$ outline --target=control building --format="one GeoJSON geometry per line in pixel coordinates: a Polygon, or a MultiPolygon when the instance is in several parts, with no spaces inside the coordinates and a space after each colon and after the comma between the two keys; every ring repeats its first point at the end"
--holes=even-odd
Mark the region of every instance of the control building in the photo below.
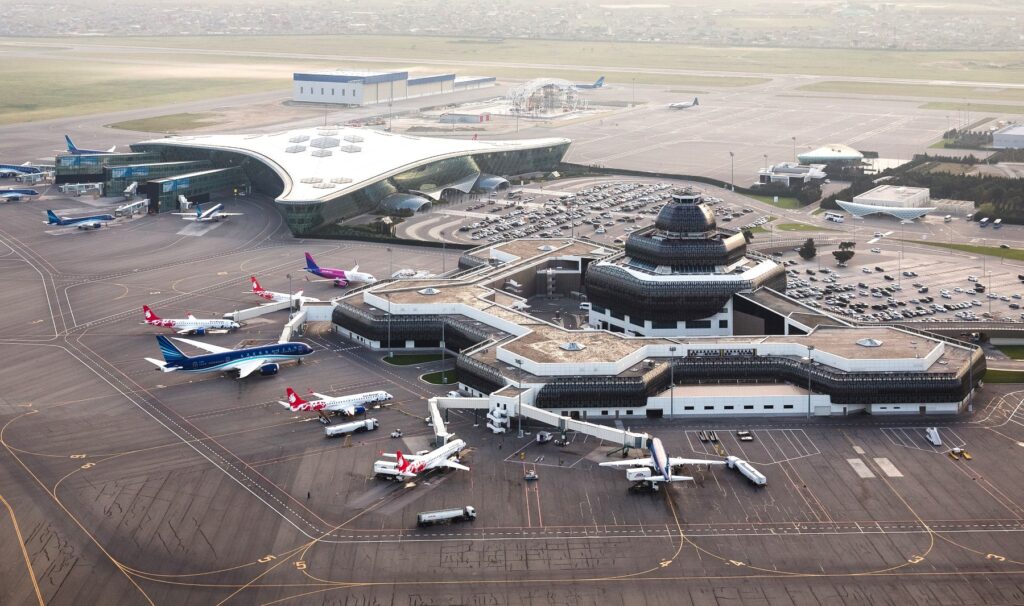
{"type": "MultiPolygon", "coordinates": [[[[468,250],[460,259],[458,272],[445,277],[392,280],[360,288],[336,300],[332,316],[336,332],[370,348],[411,349],[445,347],[455,357],[460,389],[488,400],[488,428],[504,432],[523,403],[564,416],[592,419],[751,415],[812,415],[954,413],[965,409],[985,370],[985,356],[977,346],[932,334],[885,326],[855,326],[814,309],[772,288],[781,284],[766,276],[764,285],[750,292],[713,291],[708,298],[687,295],[677,300],[677,317],[698,317],[717,312],[722,300],[742,301],[743,315],[761,331],[727,336],[640,336],[607,330],[571,330],[531,312],[524,303],[534,296],[570,299],[582,289],[592,296],[590,272],[599,265],[621,263],[624,252],[584,239],[518,239],[468,250]]],[[[738,254],[727,236],[712,246],[717,252],[693,246],[692,254],[713,256],[738,254]]],[[[630,303],[628,311],[645,317],[647,302],[661,314],[668,308],[656,296],[630,303]]],[[[694,266],[680,253],[681,266],[694,266]]]]}
{"type": "Polygon", "coordinates": [[[653,336],[689,336],[732,335],[734,328],[734,295],[768,286],[780,292],[786,291],[786,277],[784,267],[770,258],[747,252],[747,243],[742,233],[718,232],[713,212],[703,201],[700,194],[692,190],[676,191],[661,210],[653,227],[632,233],[626,241],[624,250],[589,265],[585,275],[585,290],[590,301],[589,322],[591,326],[634,335],[653,336]]]}
{"type": "Polygon", "coordinates": [[[495,77],[459,77],[453,73],[409,77],[408,71],[369,71],[331,70],[332,71],[297,72],[293,74],[293,100],[300,102],[328,103],[361,106],[395,102],[414,98],[446,94],[496,85],[495,77]]]}

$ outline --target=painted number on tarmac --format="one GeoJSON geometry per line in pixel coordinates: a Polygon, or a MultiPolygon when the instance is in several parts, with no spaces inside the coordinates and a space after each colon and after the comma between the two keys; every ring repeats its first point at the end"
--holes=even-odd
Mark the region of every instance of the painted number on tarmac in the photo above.
{"type": "Polygon", "coordinates": [[[916,555],[907,560],[910,564],[915,564],[919,563],[925,559],[922,555],[916,555]]]}
{"type": "Polygon", "coordinates": [[[1000,562],[1003,562],[1007,559],[1003,556],[997,555],[998,554],[989,553],[986,555],[986,559],[993,560],[1000,562]]]}
{"type": "Polygon", "coordinates": [[[301,560],[294,563],[297,570],[305,570],[307,567],[306,562],[301,560]]]}
{"type": "Polygon", "coordinates": [[[277,558],[273,555],[272,554],[268,554],[268,555],[262,558],[258,559],[259,564],[260,563],[267,563],[277,558]]]}
{"type": "Polygon", "coordinates": [[[95,466],[95,463],[90,463],[92,462],[82,465],[80,468],[84,470],[85,469],[89,469],[95,466]]]}
{"type": "Polygon", "coordinates": [[[83,459],[87,457],[87,455],[85,454],[75,454],[70,456],[71,459],[83,459]]]}

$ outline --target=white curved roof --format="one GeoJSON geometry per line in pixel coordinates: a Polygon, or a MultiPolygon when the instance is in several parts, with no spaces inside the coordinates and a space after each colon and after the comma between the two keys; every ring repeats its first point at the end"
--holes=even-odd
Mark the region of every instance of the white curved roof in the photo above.
{"type": "Polygon", "coordinates": [[[144,141],[140,145],[162,145],[236,152],[259,159],[276,172],[284,184],[284,190],[277,200],[281,202],[325,201],[355,191],[382,179],[434,161],[474,154],[539,148],[570,143],[566,138],[488,141],[418,137],[364,128],[331,126],[306,128],[269,134],[180,136],[144,141]]]}
{"type": "Polygon", "coordinates": [[[881,206],[862,204],[837,200],[836,203],[845,210],[858,217],[862,217],[873,214],[887,214],[902,219],[915,219],[925,215],[935,210],[935,207],[901,207],[881,206]]]}

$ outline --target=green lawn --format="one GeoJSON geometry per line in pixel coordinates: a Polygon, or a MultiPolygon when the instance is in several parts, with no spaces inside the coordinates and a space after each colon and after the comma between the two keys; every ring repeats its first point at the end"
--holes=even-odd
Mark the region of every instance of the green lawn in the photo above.
{"type": "Polygon", "coordinates": [[[774,196],[759,195],[743,194],[747,197],[784,209],[797,209],[801,207],[798,200],[796,198],[780,196],[779,195],[777,203],[774,196]]]}
{"type": "Polygon", "coordinates": [[[782,223],[774,226],[774,229],[778,231],[798,231],[813,232],[836,231],[835,230],[816,226],[802,223],[782,223]]]}
{"type": "MultiPolygon", "coordinates": [[[[397,354],[391,357],[384,356],[383,361],[389,364],[397,366],[405,366],[432,362],[441,360],[442,356],[439,354],[397,354]]],[[[446,356],[446,358],[451,359],[451,356],[446,356]]]]}
{"type": "Polygon", "coordinates": [[[1024,346],[1020,345],[995,345],[994,347],[1007,356],[1015,360],[1024,360],[1024,346]]]}
{"type": "Polygon", "coordinates": [[[203,113],[181,113],[120,122],[108,125],[112,128],[144,132],[159,133],[174,133],[216,124],[220,115],[215,113],[205,112],[203,113]]]}
{"type": "Polygon", "coordinates": [[[948,243],[920,240],[903,240],[906,242],[956,250],[969,253],[983,255],[992,256],[1011,260],[1024,261],[1024,249],[1014,248],[1002,249],[1004,248],[972,245],[968,244],[948,243]]]}
{"type": "Polygon", "coordinates": [[[454,385],[458,384],[457,371],[453,369],[440,372],[429,373],[421,376],[420,378],[425,381],[432,384],[439,385],[443,384],[454,385]],[[442,379],[447,379],[446,381],[442,379]]]}
{"type": "MultiPolygon", "coordinates": [[[[1019,83],[1024,83],[1024,73],[1019,68],[1021,57],[1019,51],[920,51],[743,47],[707,47],[662,43],[639,43],[507,39],[501,40],[433,37],[336,35],[332,36],[213,36],[18,39],[19,44],[63,44],[161,48],[267,52],[272,53],[307,53],[345,57],[378,57],[406,65],[427,58],[437,61],[484,62],[514,62],[579,70],[581,66],[604,66],[609,84],[618,86],[631,81],[633,67],[774,74],[830,75],[1019,83]]],[[[755,17],[744,17],[744,27],[758,26],[762,23],[755,17]]],[[[595,80],[601,68],[587,69],[595,80]]],[[[475,71],[464,64],[459,72],[475,71]]],[[[951,98],[958,99],[968,95],[958,94],[951,98]]]]}
{"type": "Polygon", "coordinates": [[[1024,371],[1002,370],[998,370],[988,369],[985,374],[984,379],[985,383],[1024,383],[1024,371]]]}
{"type": "Polygon", "coordinates": [[[925,109],[952,111],[970,111],[983,112],[991,114],[1024,114],[1024,105],[987,104],[981,103],[951,102],[931,102],[920,105],[920,108],[925,109]]]}

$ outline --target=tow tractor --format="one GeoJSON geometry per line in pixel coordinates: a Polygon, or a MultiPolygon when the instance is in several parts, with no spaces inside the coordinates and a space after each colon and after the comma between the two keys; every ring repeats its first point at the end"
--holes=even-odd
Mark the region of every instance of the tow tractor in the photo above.
{"type": "Polygon", "coordinates": [[[400,438],[404,435],[401,429],[396,429],[390,433],[390,437],[393,438],[400,438]]]}

